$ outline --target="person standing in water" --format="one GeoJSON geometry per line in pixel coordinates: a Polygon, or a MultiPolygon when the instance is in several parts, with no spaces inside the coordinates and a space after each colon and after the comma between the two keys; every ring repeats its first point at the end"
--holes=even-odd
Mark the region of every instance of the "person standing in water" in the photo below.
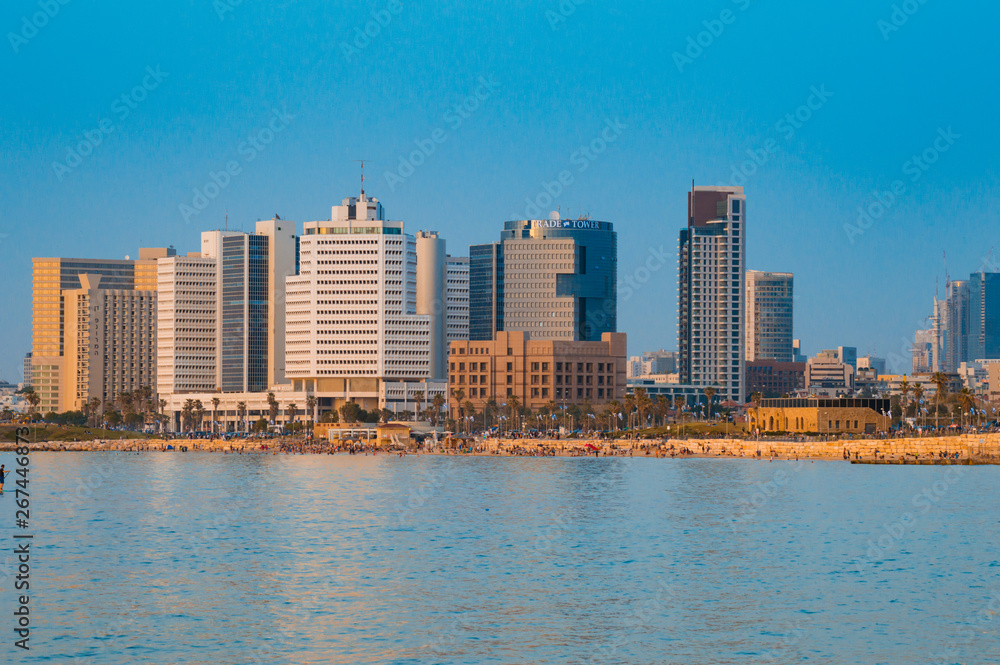
{"type": "Polygon", "coordinates": [[[6,475],[5,477],[4,469],[4,465],[0,464],[0,494],[4,493],[3,492],[3,485],[6,475]]]}

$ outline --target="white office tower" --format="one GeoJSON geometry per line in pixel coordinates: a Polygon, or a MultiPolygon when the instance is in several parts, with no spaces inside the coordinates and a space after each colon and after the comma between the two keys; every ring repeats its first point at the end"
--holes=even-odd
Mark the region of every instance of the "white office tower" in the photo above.
{"type": "Polygon", "coordinates": [[[745,401],[744,377],[745,329],[745,240],[746,200],[742,187],[695,187],[690,191],[687,226],[680,232],[678,257],[679,279],[678,302],[679,370],[681,383],[714,388],[722,400],[745,401]]]}
{"type": "Polygon", "coordinates": [[[470,264],[469,257],[456,257],[448,256],[446,268],[446,322],[447,336],[446,351],[450,346],[450,341],[469,340],[470,271],[470,264]]]}
{"type": "Polygon", "coordinates": [[[419,381],[429,377],[431,349],[430,336],[431,316],[417,314],[417,253],[415,236],[403,234],[403,221],[386,221],[379,201],[367,198],[362,190],[361,198],[348,198],[332,209],[331,221],[306,222],[300,242],[300,274],[286,278],[286,375],[295,390],[306,390],[316,395],[320,412],[337,408],[347,401],[355,401],[366,411],[380,406],[384,382],[419,381]]]}
{"type": "Polygon", "coordinates": [[[196,392],[213,392],[216,387],[216,296],[216,260],[197,255],[183,257],[175,256],[158,259],[157,314],[157,393],[161,395],[196,392]]]}

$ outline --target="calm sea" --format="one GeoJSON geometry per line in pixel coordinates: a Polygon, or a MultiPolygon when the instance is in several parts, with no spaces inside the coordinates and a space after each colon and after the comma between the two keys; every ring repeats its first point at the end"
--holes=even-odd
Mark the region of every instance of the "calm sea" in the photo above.
{"type": "MultiPolygon", "coordinates": [[[[0,498],[2,662],[53,663],[680,663],[1000,663],[1000,470],[996,467],[884,467],[825,462],[706,460],[299,456],[249,456],[190,453],[36,453],[31,456],[31,651],[14,649],[13,585],[14,475],[0,498]]],[[[3,454],[0,461],[12,468],[14,455],[3,454]]]]}

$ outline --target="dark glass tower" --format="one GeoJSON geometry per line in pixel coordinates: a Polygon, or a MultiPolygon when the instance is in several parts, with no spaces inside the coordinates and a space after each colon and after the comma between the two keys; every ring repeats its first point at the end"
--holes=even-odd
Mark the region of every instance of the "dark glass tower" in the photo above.
{"type": "Polygon", "coordinates": [[[971,274],[969,282],[969,328],[968,351],[971,359],[1000,359],[1000,273],[979,272],[971,274]]]}
{"type": "Polygon", "coordinates": [[[475,341],[492,340],[495,331],[503,330],[503,260],[502,245],[498,243],[470,246],[469,339],[475,341]]]}
{"type": "Polygon", "coordinates": [[[268,389],[268,317],[269,299],[268,286],[269,236],[254,234],[240,234],[222,238],[222,319],[221,323],[222,371],[221,389],[225,392],[260,392],[268,389]]]}

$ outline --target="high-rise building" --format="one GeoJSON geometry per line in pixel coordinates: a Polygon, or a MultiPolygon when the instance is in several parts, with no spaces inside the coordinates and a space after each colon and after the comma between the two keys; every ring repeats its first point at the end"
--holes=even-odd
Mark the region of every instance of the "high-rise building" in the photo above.
{"type": "Polygon", "coordinates": [[[469,257],[455,257],[448,255],[446,265],[446,310],[447,318],[446,325],[448,342],[469,340],[470,331],[470,262],[469,257]]]}
{"type": "Polygon", "coordinates": [[[936,336],[936,331],[933,329],[919,330],[915,332],[914,343],[912,349],[912,373],[933,373],[937,360],[936,347],[937,349],[936,336]]]}
{"type": "Polygon", "coordinates": [[[255,232],[213,231],[202,233],[202,256],[216,260],[216,387],[223,392],[260,392],[278,384],[285,383],[285,278],[296,274],[298,262],[298,239],[295,233],[295,222],[275,219],[257,222],[255,232]]]}
{"type": "Polygon", "coordinates": [[[32,378],[32,352],[29,351],[23,359],[23,385],[27,386],[31,384],[32,378]]]}
{"type": "Polygon", "coordinates": [[[153,388],[156,384],[156,290],[147,290],[103,288],[103,278],[99,275],[82,274],[78,276],[82,288],[63,290],[65,318],[64,343],[65,358],[74,360],[65,364],[60,393],[60,411],[82,410],[91,398],[99,398],[104,406],[114,403],[118,394],[144,388],[153,388]]]}
{"type": "Polygon", "coordinates": [[[469,321],[469,339],[477,341],[492,341],[495,332],[504,329],[503,313],[504,307],[503,273],[504,268],[502,243],[496,242],[470,246],[469,321]]]}
{"type": "Polygon", "coordinates": [[[102,289],[155,291],[157,284],[157,258],[177,254],[172,248],[139,249],[139,259],[118,260],[66,258],[33,258],[33,320],[32,375],[30,381],[40,399],[38,410],[43,413],[63,410],[60,396],[64,368],[76,364],[77,358],[67,358],[65,354],[65,317],[63,291],[81,289],[80,274],[100,276],[102,289]]]}
{"type": "Polygon", "coordinates": [[[954,374],[962,364],[971,360],[969,353],[970,295],[969,281],[960,280],[947,282],[943,327],[943,361],[941,371],[954,374]]]}
{"type": "Polygon", "coordinates": [[[757,271],[746,271],[746,345],[745,362],[751,362],[757,360],[774,360],[780,362],[793,362],[793,274],[757,271]]]}
{"type": "Polygon", "coordinates": [[[969,282],[969,336],[968,346],[969,360],[1000,359],[1000,273],[979,272],[971,274],[969,282]]]}
{"type": "Polygon", "coordinates": [[[416,314],[429,317],[429,378],[442,379],[447,376],[446,362],[447,356],[446,249],[446,242],[436,232],[426,231],[419,231],[415,237],[417,275],[416,286],[416,314]]]}
{"type": "Polygon", "coordinates": [[[192,256],[163,258],[158,261],[157,338],[157,394],[164,395],[179,393],[214,392],[217,387],[217,260],[196,253],[192,256]]]}
{"type": "Polygon", "coordinates": [[[679,281],[678,300],[679,371],[681,383],[715,388],[721,400],[745,401],[744,379],[745,327],[745,242],[746,200],[742,187],[695,187],[689,192],[687,226],[680,231],[678,262],[679,281]]]}
{"type": "Polygon", "coordinates": [[[617,236],[611,223],[586,219],[564,220],[554,211],[549,219],[506,221],[499,244],[471,246],[470,251],[470,339],[491,340],[497,331],[527,331],[533,340],[552,339],[586,341],[600,341],[602,334],[617,330],[617,236]]]}
{"type": "Polygon", "coordinates": [[[431,337],[431,316],[417,314],[417,256],[416,237],[404,233],[403,221],[387,221],[381,203],[362,192],[360,198],[351,197],[333,207],[330,221],[305,222],[301,245],[299,275],[287,277],[286,375],[295,390],[306,390],[317,397],[320,412],[336,408],[352,400],[367,410],[380,406],[385,382],[420,381],[430,377],[431,337]]]}

